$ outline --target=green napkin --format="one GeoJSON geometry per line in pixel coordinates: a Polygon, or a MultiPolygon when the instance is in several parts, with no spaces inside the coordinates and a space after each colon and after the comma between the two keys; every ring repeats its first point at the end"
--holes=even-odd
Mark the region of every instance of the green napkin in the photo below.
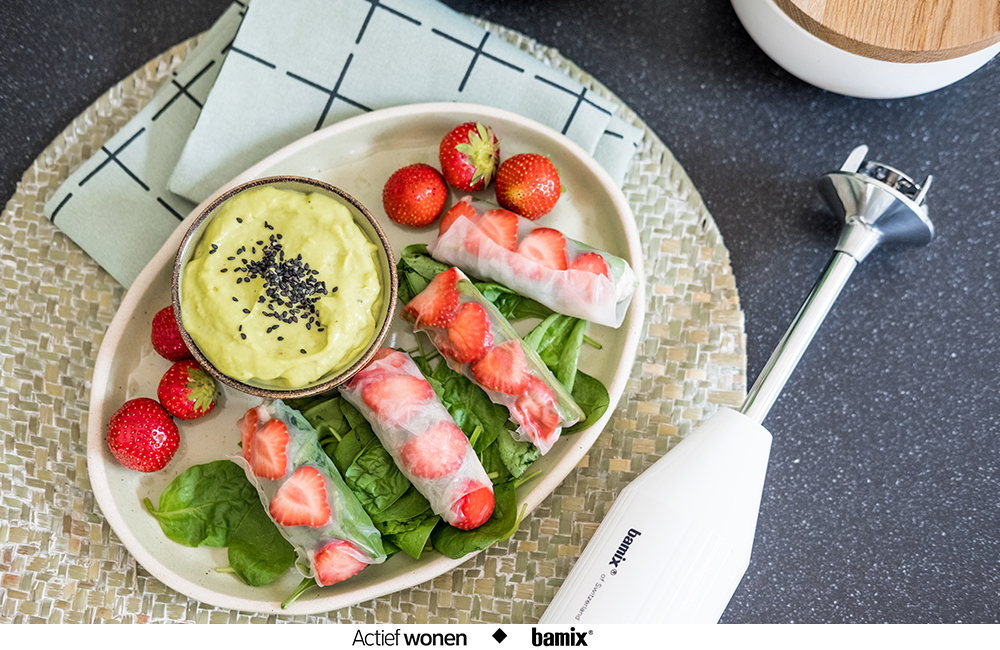
{"type": "Polygon", "coordinates": [[[251,165],[298,138],[349,117],[384,107],[433,101],[457,101],[492,105],[535,119],[564,134],[592,155],[621,184],[643,132],[614,116],[615,106],[584,86],[434,0],[253,0],[252,4],[237,2],[227,11],[146,107],[62,185],[45,207],[45,214],[122,284],[128,287],[192,208],[251,165]]]}
{"type": "Polygon", "coordinates": [[[469,21],[462,15],[433,0],[253,0],[229,56],[169,183],[171,190],[198,203],[248,167],[292,141],[338,121],[380,108],[432,101],[460,101],[494,106],[535,119],[559,131],[591,153],[600,152],[606,169],[621,182],[641,131],[613,118],[613,104],[530,55],[469,21]]]}
{"type": "Polygon", "coordinates": [[[243,18],[245,4],[233,3],[144,108],[61,185],[44,207],[43,213],[124,286],[128,287],[196,204],[168,190],[168,181],[227,55],[228,48],[243,18]]]}

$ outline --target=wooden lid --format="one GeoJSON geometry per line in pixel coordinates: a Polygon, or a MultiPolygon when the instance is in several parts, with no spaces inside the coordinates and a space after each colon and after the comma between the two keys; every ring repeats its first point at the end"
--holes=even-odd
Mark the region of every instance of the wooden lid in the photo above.
{"type": "Polygon", "coordinates": [[[947,60],[974,53],[1000,42],[1000,0],[774,0],[777,6],[793,20],[810,33],[840,49],[869,58],[894,62],[911,63],[947,60]]]}

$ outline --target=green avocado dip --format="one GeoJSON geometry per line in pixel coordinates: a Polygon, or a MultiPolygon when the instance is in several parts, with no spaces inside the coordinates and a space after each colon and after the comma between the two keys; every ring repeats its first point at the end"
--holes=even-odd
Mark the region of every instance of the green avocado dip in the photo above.
{"type": "Polygon", "coordinates": [[[348,208],[337,200],[324,195],[263,187],[242,192],[226,202],[206,229],[183,273],[181,299],[182,323],[203,354],[221,372],[246,384],[279,389],[301,388],[347,367],[369,346],[376,329],[383,299],[377,249],[354,221],[348,208]]]}

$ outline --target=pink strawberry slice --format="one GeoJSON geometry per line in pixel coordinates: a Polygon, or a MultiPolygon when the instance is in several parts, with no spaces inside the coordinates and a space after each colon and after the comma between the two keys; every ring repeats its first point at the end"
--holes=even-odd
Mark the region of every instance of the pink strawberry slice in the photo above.
{"type": "Polygon", "coordinates": [[[491,349],[480,359],[472,363],[471,368],[475,380],[486,389],[509,395],[519,395],[527,387],[530,373],[524,353],[518,340],[508,340],[491,349]]]}
{"type": "Polygon", "coordinates": [[[481,232],[500,246],[513,252],[517,247],[518,217],[515,213],[502,209],[494,209],[485,212],[479,221],[478,225],[481,232]]]}
{"type": "Polygon", "coordinates": [[[287,474],[289,434],[287,427],[280,419],[272,418],[259,427],[253,435],[251,445],[252,450],[249,460],[251,470],[255,476],[272,480],[279,480],[287,474]]]}
{"type": "Polygon", "coordinates": [[[560,418],[557,408],[556,398],[550,388],[538,378],[533,376],[528,379],[526,390],[518,398],[514,405],[513,410],[514,419],[520,424],[533,441],[548,443],[559,428],[560,418]]]}
{"type": "Polygon", "coordinates": [[[320,527],[326,525],[331,520],[331,510],[327,500],[326,480],[317,468],[304,464],[296,470],[288,480],[283,483],[269,504],[269,511],[272,518],[278,524],[289,527],[300,526],[320,527]]]}
{"type": "Polygon", "coordinates": [[[326,543],[314,557],[313,561],[317,582],[323,586],[329,586],[347,579],[355,575],[368,565],[358,557],[364,555],[350,541],[335,539],[326,543]]]}
{"type": "Polygon", "coordinates": [[[476,303],[469,302],[462,304],[454,321],[445,335],[436,338],[436,343],[441,353],[459,363],[470,363],[482,357],[493,344],[493,339],[489,315],[485,308],[476,303]]]}
{"type": "Polygon", "coordinates": [[[436,479],[451,474],[461,466],[466,454],[468,439],[458,426],[447,420],[443,420],[420,435],[411,438],[400,448],[400,462],[413,476],[429,479],[436,479]]]}
{"type": "Polygon", "coordinates": [[[376,376],[361,389],[361,400],[375,412],[376,416],[387,423],[398,426],[408,421],[434,396],[433,390],[427,380],[407,374],[385,374],[376,376]]]}
{"type": "Polygon", "coordinates": [[[548,268],[555,270],[566,270],[568,266],[565,236],[557,230],[549,228],[537,228],[526,235],[517,248],[517,252],[525,258],[536,262],[548,268]]]}
{"type": "Polygon", "coordinates": [[[237,425],[241,433],[241,446],[242,454],[247,463],[252,465],[252,461],[253,439],[256,432],[259,420],[259,415],[256,408],[250,408],[238,422],[237,425]]]}
{"type": "Polygon", "coordinates": [[[578,256],[569,264],[569,269],[583,271],[605,276],[610,277],[609,269],[604,257],[595,252],[590,251],[578,256]]]}
{"type": "Polygon", "coordinates": [[[476,528],[485,523],[492,515],[495,505],[495,498],[492,488],[470,478],[465,485],[465,493],[452,507],[453,520],[451,525],[462,530],[468,530],[476,528]]]}
{"type": "Polygon", "coordinates": [[[471,204],[471,197],[465,197],[455,204],[442,218],[439,224],[439,230],[438,237],[443,236],[460,217],[464,217],[474,224],[478,222],[479,218],[478,212],[471,204]]]}
{"type": "Polygon", "coordinates": [[[414,297],[404,308],[404,314],[410,318],[415,326],[424,325],[438,327],[447,327],[452,323],[459,308],[459,294],[456,286],[459,277],[457,268],[452,267],[436,276],[421,293],[414,297]]]}

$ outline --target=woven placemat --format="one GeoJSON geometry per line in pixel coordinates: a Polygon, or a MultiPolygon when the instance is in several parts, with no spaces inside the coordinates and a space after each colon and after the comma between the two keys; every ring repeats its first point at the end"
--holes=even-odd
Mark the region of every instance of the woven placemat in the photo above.
{"type": "Polygon", "coordinates": [[[623,188],[636,217],[643,247],[647,282],[646,321],[631,379],[608,427],[574,471],[522,524],[512,539],[489,548],[455,570],[419,586],[319,616],[266,616],[208,606],[162,585],[133,560],[98,509],[89,484],[86,460],[89,394],[95,359],[104,334],[126,291],[42,215],[42,207],[62,182],[134,116],[197,43],[198,36],[157,57],[103,95],[59,135],[27,170],[0,218],[3,308],[0,312],[0,371],[4,393],[0,409],[0,622],[193,622],[528,623],[537,621],[620,491],[721,405],[740,406],[746,392],[743,318],[726,248],[696,189],[663,143],[613,94],[557,52],[508,29],[476,21],[619,105],[619,116],[646,131],[623,188]]]}

